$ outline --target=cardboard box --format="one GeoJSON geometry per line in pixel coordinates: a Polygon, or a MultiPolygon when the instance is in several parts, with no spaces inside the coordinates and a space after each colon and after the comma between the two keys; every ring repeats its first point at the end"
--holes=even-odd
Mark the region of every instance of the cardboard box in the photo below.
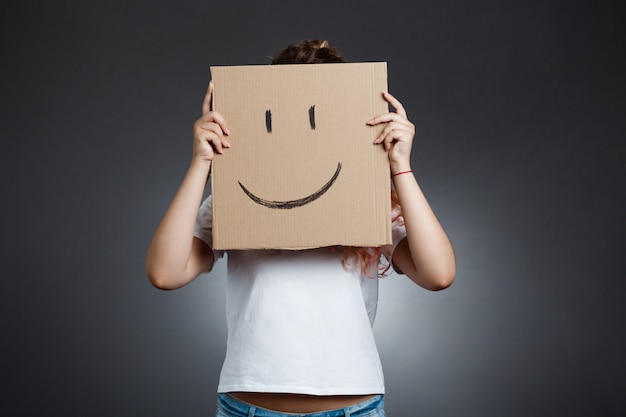
{"type": "Polygon", "coordinates": [[[351,246],[380,246],[391,242],[389,161],[384,148],[372,143],[385,126],[370,126],[365,123],[374,116],[388,112],[388,106],[381,93],[387,90],[386,63],[348,63],[344,64],[311,64],[211,67],[214,90],[213,105],[227,120],[231,133],[228,139],[232,147],[214,158],[212,177],[213,211],[213,246],[217,249],[300,249],[338,245],[351,246]]]}

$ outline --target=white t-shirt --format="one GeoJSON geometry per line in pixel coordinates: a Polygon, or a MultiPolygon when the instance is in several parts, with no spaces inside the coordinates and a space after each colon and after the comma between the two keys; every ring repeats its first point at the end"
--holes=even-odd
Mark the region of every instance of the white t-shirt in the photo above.
{"type": "MultiPolygon", "coordinates": [[[[309,394],[314,395],[351,395],[384,393],[383,373],[371,326],[375,318],[378,296],[378,278],[366,278],[357,272],[345,270],[341,262],[341,251],[329,248],[298,251],[276,250],[241,250],[228,252],[226,313],[228,330],[227,350],[218,385],[218,392],[242,391],[309,394]]],[[[211,246],[211,196],[203,202],[199,211],[194,235],[211,246]]],[[[401,218],[393,222],[393,243],[390,253],[406,234],[401,218]]],[[[225,254],[221,251],[214,251],[216,261],[225,254]]]]}

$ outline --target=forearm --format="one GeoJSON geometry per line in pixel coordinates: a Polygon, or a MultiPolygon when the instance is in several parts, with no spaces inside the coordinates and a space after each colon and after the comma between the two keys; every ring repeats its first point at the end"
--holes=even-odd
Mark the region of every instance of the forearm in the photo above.
{"type": "Polygon", "coordinates": [[[399,198],[408,238],[402,240],[395,249],[392,257],[395,266],[420,286],[433,290],[446,288],[453,282],[456,272],[456,264],[452,245],[421,190],[411,170],[410,156],[416,127],[408,120],[406,112],[401,103],[389,93],[382,93],[385,99],[396,111],[377,116],[366,123],[372,126],[385,124],[384,129],[374,141],[375,144],[382,144],[388,153],[393,181],[399,198]]]}
{"type": "Polygon", "coordinates": [[[193,243],[193,232],[198,209],[201,203],[212,161],[204,161],[194,158],[182,183],[157,228],[149,246],[146,263],[147,274],[152,284],[159,288],[168,289],[177,288],[186,284],[204,270],[208,269],[213,261],[211,254],[209,259],[192,257],[193,243]]]}
{"type": "MultiPolygon", "coordinates": [[[[407,233],[406,244],[396,250],[399,255],[397,260],[394,253],[394,260],[407,276],[419,285],[428,289],[442,289],[450,285],[454,279],[456,272],[456,263],[452,244],[425,197],[412,172],[409,172],[392,177],[400,203],[407,233]]],[[[396,173],[411,170],[410,166],[392,166],[392,172],[396,173]]]]}

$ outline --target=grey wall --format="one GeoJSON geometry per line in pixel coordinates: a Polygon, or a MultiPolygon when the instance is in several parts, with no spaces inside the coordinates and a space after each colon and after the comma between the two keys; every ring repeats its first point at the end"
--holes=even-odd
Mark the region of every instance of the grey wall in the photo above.
{"type": "Polygon", "coordinates": [[[217,2],[182,0],[178,1],[11,2],[2,6],[1,122],[2,224],[2,414],[16,416],[52,415],[129,416],[209,416],[214,410],[217,378],[225,347],[223,266],[182,289],[165,293],[150,287],[144,275],[145,250],[152,233],[185,172],[191,153],[191,125],[198,116],[211,65],[262,64],[281,45],[307,37],[327,38],[352,61],[388,60],[390,91],[402,100],[417,128],[413,159],[416,175],[454,243],[458,258],[458,281],[445,292],[429,293],[397,275],[383,281],[376,333],[386,373],[389,416],[626,416],[625,295],[623,242],[625,202],[624,161],[626,70],[624,7],[620,2],[491,1],[335,2],[217,2]]]}

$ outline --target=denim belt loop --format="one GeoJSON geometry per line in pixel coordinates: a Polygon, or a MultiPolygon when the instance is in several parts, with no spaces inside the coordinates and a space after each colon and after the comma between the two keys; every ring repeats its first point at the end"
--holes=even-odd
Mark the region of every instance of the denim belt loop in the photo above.
{"type": "Polygon", "coordinates": [[[346,417],[350,417],[351,415],[351,414],[348,408],[345,408],[344,411],[344,416],[346,417]]]}
{"type": "Polygon", "coordinates": [[[251,406],[249,410],[248,417],[254,417],[256,409],[256,407],[255,406],[251,406]]]}

